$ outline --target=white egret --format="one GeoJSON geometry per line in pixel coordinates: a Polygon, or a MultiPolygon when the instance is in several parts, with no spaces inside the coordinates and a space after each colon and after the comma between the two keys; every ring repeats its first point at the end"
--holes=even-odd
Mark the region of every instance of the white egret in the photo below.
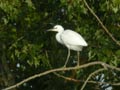
{"type": "Polygon", "coordinates": [[[58,32],[56,35],[56,40],[61,44],[67,47],[68,49],[68,53],[66,61],[64,65],[65,68],[66,66],[70,56],[70,50],[78,51],[77,52],[78,58],[77,65],[79,65],[79,51],[82,51],[83,46],[87,46],[88,45],[82,36],[76,32],[68,29],[67,30],[63,30],[65,29],[60,25],[55,25],[53,28],[48,30],[49,31],[54,31],[58,32]]]}

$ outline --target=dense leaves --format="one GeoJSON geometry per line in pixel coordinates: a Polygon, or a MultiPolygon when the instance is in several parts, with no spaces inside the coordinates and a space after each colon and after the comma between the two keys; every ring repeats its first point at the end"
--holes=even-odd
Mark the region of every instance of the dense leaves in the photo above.
{"type": "MultiPolygon", "coordinates": [[[[100,25],[99,23],[86,7],[83,2],[83,0],[1,0],[0,3],[0,59],[1,57],[0,64],[0,89],[9,86],[30,76],[44,71],[53,68],[62,67],[66,59],[67,53],[67,49],[63,46],[57,43],[54,36],[56,34],[46,32],[46,30],[53,27],[54,25],[59,24],[63,25],[66,29],[70,29],[74,30],[82,35],[88,43],[88,47],[83,49],[81,53],[81,64],[94,61],[102,61],[115,66],[118,67],[120,66],[120,48],[109,36],[100,25]],[[14,81],[11,84],[10,79],[14,81]],[[5,75],[7,77],[2,77],[5,75]]],[[[119,41],[120,39],[120,0],[86,0],[90,6],[97,15],[108,29],[111,34],[119,41]]],[[[83,83],[79,83],[69,82],[56,76],[52,74],[39,78],[35,79],[27,83],[20,87],[20,89],[29,90],[39,90],[37,89],[46,90],[79,90],[82,84],[83,83]]],[[[93,67],[84,69],[86,70],[81,70],[77,73],[73,71],[74,72],[67,72],[64,74],[70,77],[75,77],[82,80],[86,79],[90,73],[99,68],[99,66],[93,67]]],[[[105,80],[111,82],[119,82],[119,73],[115,71],[111,71],[109,72],[103,72],[105,80]],[[116,76],[113,75],[116,74],[116,76]]],[[[78,59],[76,57],[76,52],[72,52],[68,66],[72,66],[77,65],[72,62],[78,59]]],[[[97,84],[89,84],[86,86],[86,90],[92,90],[99,87],[100,90],[101,86],[97,84]]],[[[113,89],[118,90],[116,86],[112,86],[113,89]]],[[[96,77],[102,76],[101,74],[96,77]]],[[[92,80],[96,80],[95,78],[92,80]]]]}

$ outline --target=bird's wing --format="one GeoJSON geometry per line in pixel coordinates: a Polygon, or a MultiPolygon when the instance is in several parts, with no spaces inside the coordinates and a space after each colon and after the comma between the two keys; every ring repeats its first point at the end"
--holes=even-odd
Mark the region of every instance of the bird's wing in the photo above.
{"type": "Polygon", "coordinates": [[[61,34],[61,38],[64,43],[64,44],[75,45],[87,46],[87,43],[86,42],[81,35],[76,32],[75,32],[71,30],[66,30],[61,34]]]}

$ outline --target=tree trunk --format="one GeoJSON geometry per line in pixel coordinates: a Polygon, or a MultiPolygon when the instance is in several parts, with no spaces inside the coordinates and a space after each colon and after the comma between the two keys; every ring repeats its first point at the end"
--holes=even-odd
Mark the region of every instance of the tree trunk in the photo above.
{"type": "MultiPolygon", "coordinates": [[[[6,59],[6,48],[5,44],[2,44],[1,47],[1,57],[0,64],[1,62],[0,69],[0,90],[3,88],[8,87],[14,84],[15,84],[15,80],[13,75],[12,72],[11,72],[7,62],[9,61],[6,59]]],[[[17,89],[13,89],[11,90],[15,90],[17,89]]]]}

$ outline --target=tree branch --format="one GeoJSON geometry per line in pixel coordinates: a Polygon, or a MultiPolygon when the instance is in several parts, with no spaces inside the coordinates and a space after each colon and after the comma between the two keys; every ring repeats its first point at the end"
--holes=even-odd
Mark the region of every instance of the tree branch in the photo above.
{"type": "Polygon", "coordinates": [[[83,1],[85,5],[88,9],[90,11],[100,24],[101,26],[104,30],[115,43],[120,46],[120,42],[119,41],[114,38],[116,37],[113,37],[113,36],[109,31],[104,25],[100,19],[99,18],[90,7],[86,1],[87,0],[83,0],[83,1]]]}
{"type": "Polygon", "coordinates": [[[38,77],[39,77],[55,72],[66,71],[80,69],[85,68],[95,65],[100,65],[104,68],[105,65],[107,69],[108,68],[113,69],[119,71],[120,71],[120,68],[118,68],[114,66],[112,66],[103,62],[99,61],[95,61],[97,62],[91,62],[80,66],[72,67],[62,68],[64,67],[61,68],[53,69],[37,74],[36,74],[27,78],[16,84],[12,86],[8,87],[4,89],[1,90],[9,90],[19,86],[26,82],[27,82],[38,77]]]}
{"type": "MultiPolygon", "coordinates": [[[[56,76],[64,79],[68,81],[71,81],[76,83],[85,82],[85,80],[79,80],[69,77],[64,76],[55,72],[53,72],[56,76]]],[[[120,83],[114,83],[108,82],[104,82],[89,80],[91,81],[86,82],[88,83],[95,84],[108,84],[116,86],[120,86],[120,83]]]]}
{"type": "Polygon", "coordinates": [[[107,70],[104,68],[100,69],[99,69],[91,73],[86,80],[82,86],[80,90],[83,90],[85,87],[89,79],[94,75],[102,71],[107,70]]]}

